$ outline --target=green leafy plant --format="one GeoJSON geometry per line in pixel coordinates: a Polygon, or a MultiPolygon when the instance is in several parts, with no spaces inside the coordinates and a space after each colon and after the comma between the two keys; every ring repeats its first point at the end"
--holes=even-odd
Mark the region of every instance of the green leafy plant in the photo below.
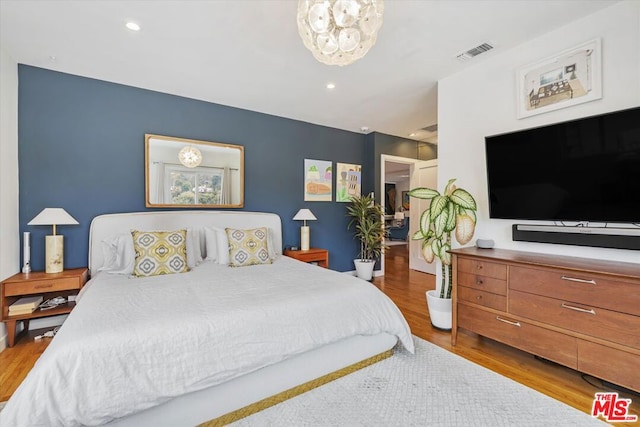
{"type": "Polygon", "coordinates": [[[475,200],[468,191],[453,185],[456,179],[450,179],[445,187],[444,194],[440,194],[437,190],[423,187],[410,190],[408,194],[412,197],[422,199],[431,200],[430,207],[421,213],[419,230],[413,234],[412,240],[422,240],[422,256],[430,264],[437,258],[441,261],[442,280],[440,290],[440,298],[451,298],[452,282],[452,275],[451,254],[447,251],[451,250],[451,234],[454,230],[456,239],[462,246],[470,241],[475,231],[477,205],[475,200]]]}
{"type": "Polygon", "coordinates": [[[360,248],[359,259],[372,261],[380,257],[385,248],[384,239],[387,233],[383,219],[383,210],[381,206],[375,202],[374,198],[368,195],[357,197],[352,197],[347,207],[347,216],[351,218],[347,229],[354,227],[355,231],[354,237],[360,240],[360,248]]]}

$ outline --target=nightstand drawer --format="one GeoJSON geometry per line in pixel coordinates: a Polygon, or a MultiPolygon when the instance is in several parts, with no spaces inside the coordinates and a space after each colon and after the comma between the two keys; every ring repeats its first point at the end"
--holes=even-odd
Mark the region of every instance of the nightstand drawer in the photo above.
{"type": "Polygon", "coordinates": [[[61,290],[80,289],[80,281],[76,278],[56,278],[58,279],[39,280],[17,283],[5,283],[5,296],[10,296],[45,293],[59,291],[61,290]]]}
{"type": "Polygon", "coordinates": [[[328,250],[317,248],[311,248],[308,250],[285,250],[284,255],[298,260],[306,263],[315,262],[319,267],[329,268],[329,255],[328,250]]]}

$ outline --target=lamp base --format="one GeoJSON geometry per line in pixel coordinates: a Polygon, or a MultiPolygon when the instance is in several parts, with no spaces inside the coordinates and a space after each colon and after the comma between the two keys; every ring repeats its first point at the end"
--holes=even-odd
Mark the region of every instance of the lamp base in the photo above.
{"type": "Polygon", "coordinates": [[[64,237],[61,235],[46,235],[45,266],[45,273],[59,273],[63,271],[64,237]]]}
{"type": "Polygon", "coordinates": [[[309,226],[302,226],[301,229],[301,250],[305,251],[310,249],[310,242],[309,244],[310,238],[309,240],[310,231],[309,226]]]}

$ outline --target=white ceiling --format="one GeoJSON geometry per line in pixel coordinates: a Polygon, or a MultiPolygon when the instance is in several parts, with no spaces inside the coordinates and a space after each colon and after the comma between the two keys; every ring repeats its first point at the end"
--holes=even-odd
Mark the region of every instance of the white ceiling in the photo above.
{"type": "MultiPolygon", "coordinates": [[[[64,72],[183,96],[357,132],[362,128],[403,137],[437,122],[437,81],[546,32],[612,4],[611,0],[465,1],[389,0],[385,2],[384,22],[376,44],[362,60],[345,67],[327,66],[316,61],[304,46],[297,32],[296,0],[134,1],[36,1],[0,0],[0,44],[16,62],[64,72]],[[456,60],[457,55],[484,42],[492,43],[495,49],[465,63],[456,60]],[[126,29],[124,25],[131,19],[143,28],[136,33],[126,29]],[[332,92],[324,87],[328,81],[337,85],[332,92]]],[[[428,139],[429,133],[419,132],[410,139],[428,139]]]]}

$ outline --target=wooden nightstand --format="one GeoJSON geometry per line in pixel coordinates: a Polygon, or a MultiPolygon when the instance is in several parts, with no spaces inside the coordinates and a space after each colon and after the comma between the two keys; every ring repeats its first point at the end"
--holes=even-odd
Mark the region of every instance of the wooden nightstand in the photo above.
{"type": "Polygon", "coordinates": [[[1,305],[2,309],[1,320],[6,323],[9,347],[14,346],[16,339],[16,330],[17,322],[22,321],[24,325],[24,333],[28,331],[30,319],[52,316],[69,313],[75,307],[75,302],[68,302],[51,309],[45,310],[36,309],[33,313],[9,316],[9,306],[21,297],[33,295],[41,295],[44,301],[57,296],[66,297],[77,294],[88,279],[88,268],[66,269],[60,273],[47,274],[43,272],[19,273],[1,282],[1,305]]]}
{"type": "Polygon", "coordinates": [[[311,248],[308,250],[296,250],[298,251],[286,250],[284,251],[284,255],[288,256],[301,261],[309,263],[310,262],[317,262],[318,266],[326,268],[329,268],[329,255],[328,250],[324,249],[316,248],[311,248]]]}

